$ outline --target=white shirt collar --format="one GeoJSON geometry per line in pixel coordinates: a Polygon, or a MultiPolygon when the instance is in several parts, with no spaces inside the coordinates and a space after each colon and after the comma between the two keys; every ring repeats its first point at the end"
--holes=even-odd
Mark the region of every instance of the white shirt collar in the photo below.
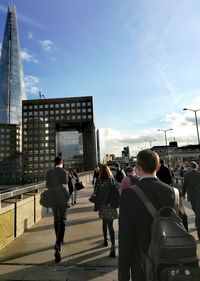
{"type": "Polygon", "coordinates": [[[141,180],[147,178],[157,178],[157,176],[152,175],[148,174],[150,175],[144,175],[139,178],[139,180],[141,180]]]}

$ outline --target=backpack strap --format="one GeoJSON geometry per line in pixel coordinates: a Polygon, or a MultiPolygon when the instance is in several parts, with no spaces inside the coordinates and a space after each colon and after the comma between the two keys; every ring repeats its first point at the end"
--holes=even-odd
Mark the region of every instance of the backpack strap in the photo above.
{"type": "Polygon", "coordinates": [[[173,188],[174,194],[174,209],[178,215],[179,209],[179,190],[177,188],[173,188]]]}
{"type": "Polygon", "coordinates": [[[150,201],[143,191],[138,187],[138,186],[134,185],[129,187],[132,189],[135,193],[136,191],[136,193],[147,209],[153,218],[157,217],[156,216],[157,211],[153,204],[150,201]]]}

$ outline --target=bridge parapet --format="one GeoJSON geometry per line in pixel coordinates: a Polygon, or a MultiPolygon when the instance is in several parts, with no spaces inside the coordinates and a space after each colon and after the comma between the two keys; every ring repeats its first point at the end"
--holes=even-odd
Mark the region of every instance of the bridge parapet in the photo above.
{"type": "MultiPolygon", "coordinates": [[[[44,215],[45,208],[44,208],[39,204],[41,192],[45,189],[45,181],[41,182],[30,184],[24,186],[20,186],[8,188],[1,193],[0,194],[0,250],[3,248],[16,238],[29,229],[32,225],[40,220],[44,215]]],[[[86,172],[78,174],[79,178],[85,185],[89,184],[92,180],[93,172],[86,172]]]]}

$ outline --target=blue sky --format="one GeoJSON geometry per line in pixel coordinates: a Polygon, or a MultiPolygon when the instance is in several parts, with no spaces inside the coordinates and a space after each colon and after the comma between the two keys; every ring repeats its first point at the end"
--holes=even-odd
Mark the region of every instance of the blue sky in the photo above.
{"type": "MultiPolygon", "coordinates": [[[[102,153],[114,153],[119,156],[124,146],[130,146],[131,155],[135,153],[140,149],[149,147],[151,139],[153,145],[165,145],[164,133],[156,130],[172,128],[174,130],[167,133],[168,141],[178,140],[178,145],[197,144],[197,136],[194,118],[194,112],[181,110],[185,108],[200,109],[200,0],[139,0],[29,0],[25,1],[17,0],[12,3],[16,4],[19,31],[27,93],[28,99],[37,98],[39,89],[47,98],[81,96],[94,96],[95,127],[100,129],[101,135],[102,153]]],[[[4,0],[0,1],[0,41],[2,41],[5,24],[7,8],[9,1],[4,0]]]]}

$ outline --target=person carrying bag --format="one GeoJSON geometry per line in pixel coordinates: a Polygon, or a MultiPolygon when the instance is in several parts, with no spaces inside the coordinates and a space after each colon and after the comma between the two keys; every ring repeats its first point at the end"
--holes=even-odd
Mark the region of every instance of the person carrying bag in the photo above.
{"type": "Polygon", "coordinates": [[[69,184],[68,183],[68,173],[63,167],[63,159],[59,156],[57,156],[54,161],[56,166],[55,168],[48,171],[46,177],[46,183],[47,191],[45,191],[41,194],[41,198],[40,202],[43,206],[52,208],[54,219],[54,227],[56,236],[56,240],[54,248],[55,252],[54,256],[57,263],[61,261],[61,257],[60,253],[64,238],[65,228],[66,215],[67,213],[68,201],[70,197],[69,193],[65,185],[69,184]]]}

